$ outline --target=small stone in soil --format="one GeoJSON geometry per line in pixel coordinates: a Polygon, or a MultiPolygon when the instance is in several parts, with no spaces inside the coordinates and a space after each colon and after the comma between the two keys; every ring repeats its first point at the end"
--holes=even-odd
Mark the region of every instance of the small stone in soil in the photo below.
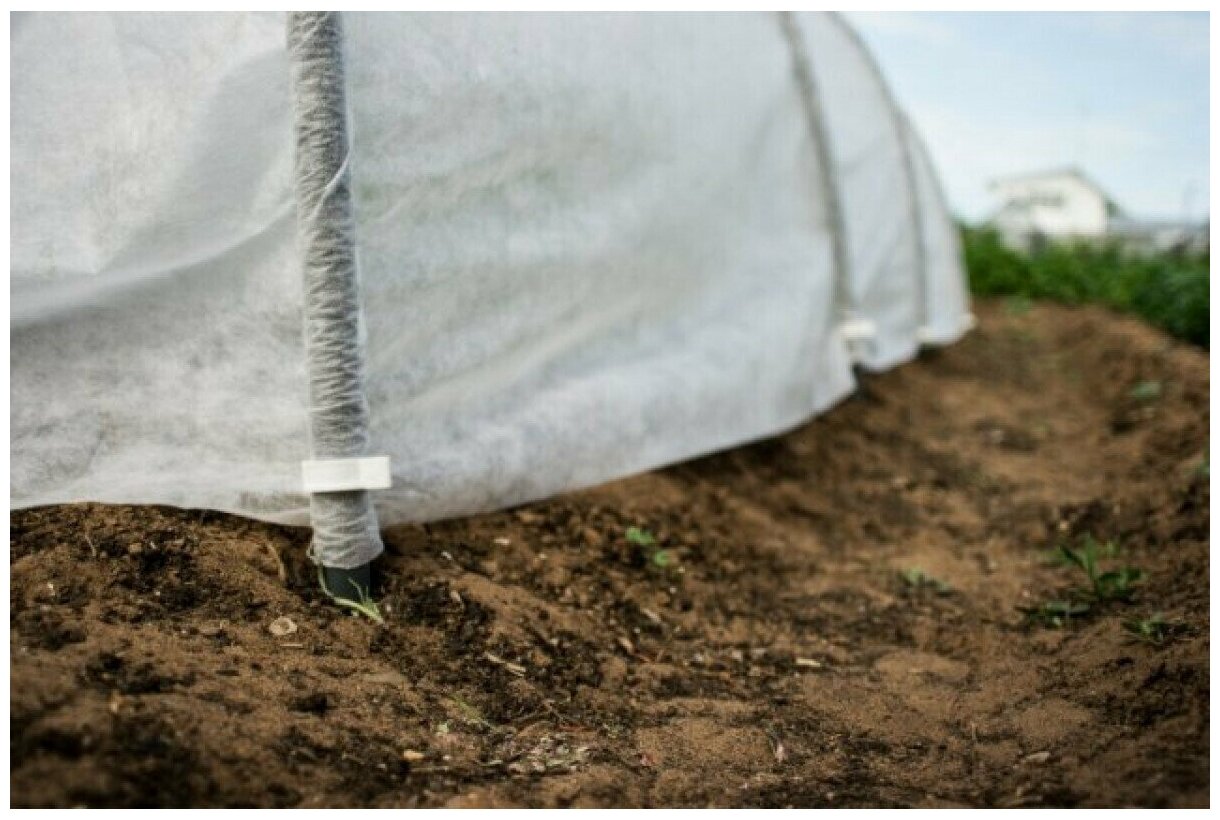
{"type": "Polygon", "coordinates": [[[294,621],[286,616],[281,616],[272,621],[268,627],[269,631],[276,637],[284,637],[292,634],[296,632],[298,628],[294,621]]]}

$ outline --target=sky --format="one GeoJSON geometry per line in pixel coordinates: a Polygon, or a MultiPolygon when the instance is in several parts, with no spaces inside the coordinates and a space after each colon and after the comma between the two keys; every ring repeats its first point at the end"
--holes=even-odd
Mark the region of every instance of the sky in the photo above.
{"type": "Polygon", "coordinates": [[[953,211],[970,222],[984,219],[997,207],[986,187],[988,180],[1013,174],[1075,165],[1096,182],[1132,217],[1205,219],[1209,210],[1209,17],[1207,13],[983,13],[855,12],[847,15],[875,53],[900,103],[922,133],[940,173],[953,211]]]}

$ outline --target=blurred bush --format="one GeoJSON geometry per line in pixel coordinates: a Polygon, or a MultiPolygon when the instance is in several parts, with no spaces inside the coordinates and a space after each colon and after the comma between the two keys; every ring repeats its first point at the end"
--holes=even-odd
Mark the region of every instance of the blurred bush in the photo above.
{"type": "Polygon", "coordinates": [[[961,226],[963,249],[972,293],[981,296],[1007,296],[1051,300],[1069,304],[1096,303],[1136,315],[1182,339],[1209,348],[1209,251],[1195,252],[1134,253],[1117,244],[1067,243],[1051,242],[1026,254],[1005,246],[994,228],[961,226]]]}

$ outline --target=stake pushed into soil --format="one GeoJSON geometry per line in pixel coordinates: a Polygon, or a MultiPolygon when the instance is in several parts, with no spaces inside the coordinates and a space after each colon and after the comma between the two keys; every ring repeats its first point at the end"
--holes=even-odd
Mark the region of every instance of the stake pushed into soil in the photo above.
{"type": "MultiPolygon", "coordinates": [[[[295,181],[304,291],[304,336],[308,364],[310,452],[312,459],[355,463],[367,455],[369,412],[364,389],[362,323],[350,179],[350,160],[341,15],[336,12],[289,12],[286,24],[291,71],[295,141],[295,181]]],[[[310,490],[312,541],[310,556],[319,566],[323,589],[336,598],[358,602],[357,589],[368,599],[371,583],[371,562],[384,550],[368,485],[357,479],[326,491],[310,490]]]]}

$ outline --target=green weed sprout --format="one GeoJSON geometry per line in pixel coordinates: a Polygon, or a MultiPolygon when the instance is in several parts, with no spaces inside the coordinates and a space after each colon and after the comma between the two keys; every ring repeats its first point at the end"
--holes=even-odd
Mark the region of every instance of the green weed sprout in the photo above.
{"type": "Polygon", "coordinates": [[[1162,386],[1161,382],[1154,380],[1147,380],[1137,383],[1129,392],[1129,397],[1134,400],[1144,402],[1148,402],[1156,399],[1160,397],[1162,392],[1162,386]]]}
{"type": "Polygon", "coordinates": [[[1123,622],[1123,627],[1137,638],[1142,641],[1159,646],[1170,636],[1171,626],[1159,612],[1150,617],[1141,619],[1131,619],[1123,622]]]}
{"type": "Polygon", "coordinates": [[[1086,575],[1090,584],[1086,594],[1094,603],[1103,604],[1112,601],[1128,601],[1134,594],[1134,585],[1142,579],[1143,574],[1139,569],[1127,566],[1111,571],[1101,572],[1097,562],[1103,551],[1112,555],[1117,551],[1111,541],[1103,546],[1090,536],[1086,536],[1078,550],[1063,545],[1059,548],[1066,563],[1079,567],[1086,575]]]}
{"type": "MultiPolygon", "coordinates": [[[[656,538],[652,533],[645,529],[633,526],[625,529],[624,536],[629,543],[646,551],[656,546],[656,538]]],[[[658,568],[665,569],[673,563],[673,557],[667,549],[656,549],[649,552],[649,561],[658,568]]]]}
{"type": "Polygon", "coordinates": [[[1030,312],[1033,306],[1033,301],[1029,296],[1022,294],[1017,294],[1007,298],[1004,303],[1005,310],[1009,315],[1018,316],[1022,316],[1030,312]]]}
{"type": "Polygon", "coordinates": [[[1108,541],[1103,544],[1086,535],[1078,549],[1061,545],[1053,552],[1052,563],[1079,568],[1086,576],[1089,585],[1072,589],[1067,599],[1047,601],[1034,607],[1017,607],[1032,620],[1055,627],[1060,627],[1073,618],[1088,614],[1095,608],[1114,602],[1129,602],[1134,595],[1135,586],[1143,577],[1141,570],[1127,565],[1116,570],[1102,571],[1099,563],[1101,559],[1115,557],[1120,551],[1116,543],[1108,541]]]}
{"type": "Polygon", "coordinates": [[[655,545],[656,541],[654,536],[648,531],[638,527],[632,526],[625,530],[624,535],[628,542],[641,547],[647,547],[655,545]]]}
{"type": "Polygon", "coordinates": [[[1087,603],[1057,600],[1045,602],[1035,607],[1019,607],[1030,619],[1057,628],[1062,626],[1073,618],[1087,614],[1091,608],[1087,603]]]}
{"type": "Polygon", "coordinates": [[[941,595],[946,595],[952,592],[952,586],[941,580],[928,574],[920,568],[914,567],[900,571],[899,576],[906,586],[912,589],[931,588],[941,595]]]}
{"type": "Polygon", "coordinates": [[[385,621],[376,602],[371,596],[368,589],[352,583],[353,588],[357,591],[358,598],[354,600],[337,595],[327,587],[321,567],[318,567],[318,580],[323,591],[333,602],[339,606],[347,608],[379,624],[385,625],[385,621]]]}

